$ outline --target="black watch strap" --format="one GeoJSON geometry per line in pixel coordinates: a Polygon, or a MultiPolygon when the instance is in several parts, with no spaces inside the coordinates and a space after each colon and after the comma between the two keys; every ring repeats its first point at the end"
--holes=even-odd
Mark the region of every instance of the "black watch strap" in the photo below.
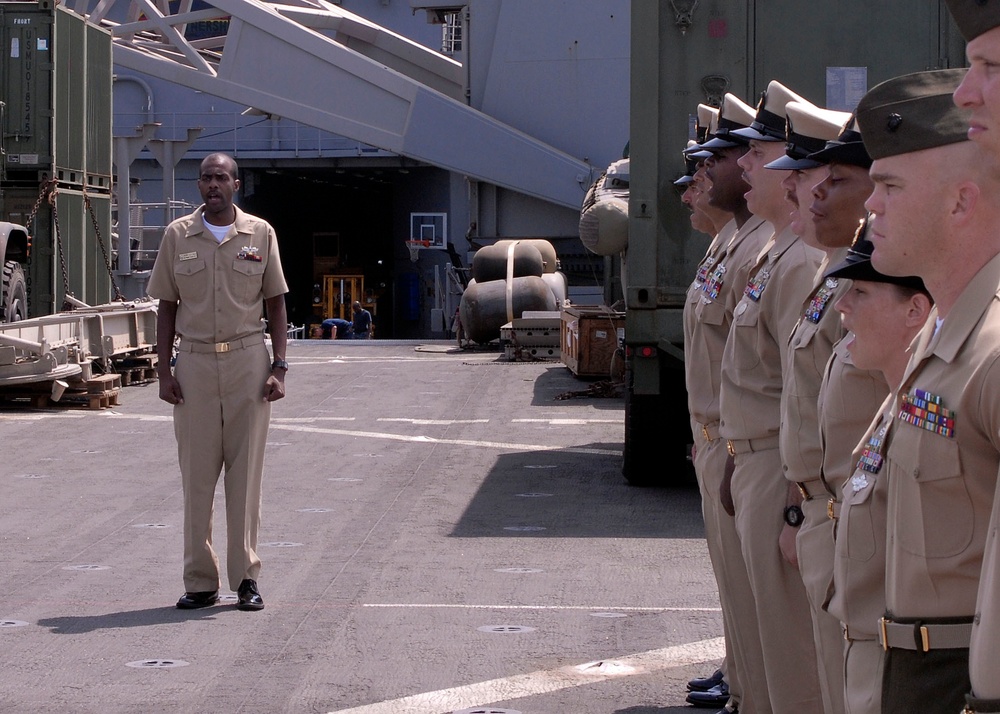
{"type": "Polygon", "coordinates": [[[277,368],[278,369],[282,369],[286,371],[290,368],[288,362],[282,359],[275,359],[271,366],[272,370],[277,368]]]}
{"type": "Polygon", "coordinates": [[[792,527],[796,528],[801,526],[804,519],[804,515],[799,505],[789,505],[784,510],[784,517],[785,523],[792,527]]]}

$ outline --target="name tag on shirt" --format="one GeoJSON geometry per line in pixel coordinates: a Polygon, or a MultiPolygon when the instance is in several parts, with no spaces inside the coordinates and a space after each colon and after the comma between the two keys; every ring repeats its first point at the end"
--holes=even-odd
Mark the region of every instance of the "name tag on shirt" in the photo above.
{"type": "Polygon", "coordinates": [[[178,255],[179,261],[184,261],[198,258],[197,257],[197,252],[191,252],[187,253],[182,253],[178,255]]]}

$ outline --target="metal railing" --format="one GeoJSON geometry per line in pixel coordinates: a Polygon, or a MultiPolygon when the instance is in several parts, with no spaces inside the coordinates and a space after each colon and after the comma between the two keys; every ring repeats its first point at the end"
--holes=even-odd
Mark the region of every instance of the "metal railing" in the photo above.
{"type": "MultiPolygon", "coordinates": [[[[129,208],[130,263],[132,271],[144,271],[152,269],[166,226],[173,220],[189,213],[196,207],[189,202],[176,200],[168,203],[160,202],[142,202],[130,203],[129,208]]],[[[119,209],[118,204],[113,204],[112,210],[116,236],[117,234],[117,213],[119,209]]],[[[117,250],[115,250],[114,262],[117,269],[117,250]]],[[[117,249],[117,237],[114,244],[117,249]]]]}
{"type": "Polygon", "coordinates": [[[192,112],[188,113],[156,112],[152,118],[147,113],[114,113],[114,135],[119,136],[133,136],[136,128],[152,120],[162,125],[157,129],[156,138],[168,140],[184,140],[190,128],[200,128],[201,132],[189,150],[197,152],[227,151],[236,156],[251,154],[264,154],[278,158],[327,158],[369,156],[393,156],[394,154],[363,143],[290,120],[268,115],[221,112],[192,112]]]}

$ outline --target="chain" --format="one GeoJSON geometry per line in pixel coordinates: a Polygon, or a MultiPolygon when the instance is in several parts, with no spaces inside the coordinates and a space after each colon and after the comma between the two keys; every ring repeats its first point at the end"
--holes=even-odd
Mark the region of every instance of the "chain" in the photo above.
{"type": "Polygon", "coordinates": [[[125,299],[115,279],[109,256],[100,229],[96,215],[89,198],[88,194],[84,190],[83,195],[83,199],[88,210],[95,233],[104,258],[105,265],[108,272],[115,296],[116,300],[124,302],[125,299]]]}
{"type": "Polygon", "coordinates": [[[30,258],[31,249],[32,245],[31,226],[42,203],[46,198],[50,184],[55,184],[50,180],[46,180],[42,185],[35,203],[29,214],[25,225],[29,232],[28,246],[28,250],[26,258],[30,258]]]}
{"type": "MultiPolygon", "coordinates": [[[[58,191],[54,186],[49,194],[48,200],[50,204],[55,228],[55,235],[62,277],[64,294],[66,296],[72,295],[69,284],[68,277],[68,273],[65,260],[65,252],[62,244],[61,235],[56,198],[58,191]]],[[[64,311],[73,309],[73,305],[64,299],[62,309],[64,311]]]]}

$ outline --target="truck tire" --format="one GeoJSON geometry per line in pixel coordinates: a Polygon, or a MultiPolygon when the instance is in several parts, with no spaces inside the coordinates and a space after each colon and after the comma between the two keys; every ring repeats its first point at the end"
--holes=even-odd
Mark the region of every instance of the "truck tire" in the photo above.
{"type": "Polygon", "coordinates": [[[17,261],[8,261],[4,263],[2,274],[2,310],[0,314],[5,322],[16,322],[26,319],[27,313],[26,280],[22,267],[17,261]]]}
{"type": "Polygon", "coordinates": [[[652,395],[634,394],[631,370],[626,373],[626,388],[624,398],[624,425],[625,429],[622,474],[630,485],[640,487],[685,487],[696,485],[689,449],[692,440],[682,375],[678,393],[670,379],[661,379],[661,388],[665,393],[652,395]],[[678,408],[678,398],[683,406],[678,408]]]}

